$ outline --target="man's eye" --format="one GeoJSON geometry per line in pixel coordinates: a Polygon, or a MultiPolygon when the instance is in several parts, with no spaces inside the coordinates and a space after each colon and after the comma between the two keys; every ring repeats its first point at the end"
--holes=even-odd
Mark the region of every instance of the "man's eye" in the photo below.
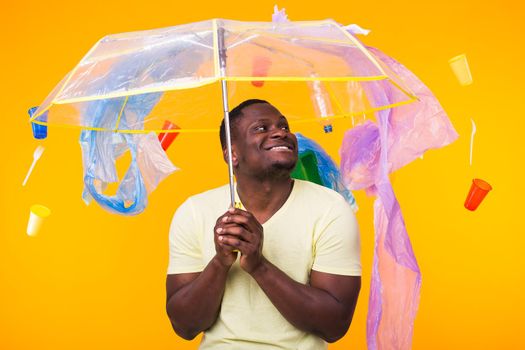
{"type": "Polygon", "coordinates": [[[290,129],[288,125],[285,125],[281,127],[283,130],[290,131],[290,129]]]}
{"type": "Polygon", "coordinates": [[[262,125],[260,125],[255,127],[254,126],[254,131],[264,131],[266,130],[266,126],[262,125]]]}

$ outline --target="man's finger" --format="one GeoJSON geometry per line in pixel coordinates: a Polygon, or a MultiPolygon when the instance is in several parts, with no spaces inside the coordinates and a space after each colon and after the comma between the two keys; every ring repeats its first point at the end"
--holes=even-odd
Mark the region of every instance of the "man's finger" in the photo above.
{"type": "Polygon", "coordinates": [[[244,251],[245,251],[247,246],[249,243],[246,242],[237,238],[238,237],[227,235],[222,235],[218,237],[219,243],[220,246],[228,247],[228,249],[237,250],[241,252],[242,255],[244,251]]]}
{"type": "Polygon", "coordinates": [[[226,214],[222,219],[222,223],[228,223],[233,222],[244,226],[251,231],[255,232],[263,228],[253,215],[247,212],[242,212],[238,209],[235,209],[240,211],[238,212],[226,214]]]}
{"type": "Polygon", "coordinates": [[[249,212],[248,211],[237,208],[231,208],[224,214],[229,215],[239,215],[247,217],[253,217],[253,215],[249,212]]]}
{"type": "Polygon", "coordinates": [[[236,224],[234,225],[223,226],[216,229],[216,232],[219,236],[230,235],[247,242],[252,241],[254,238],[254,234],[247,230],[242,226],[236,224]]]}
{"type": "Polygon", "coordinates": [[[227,212],[217,218],[216,222],[216,226],[223,222],[223,218],[228,215],[231,214],[227,212]]]}
{"type": "Polygon", "coordinates": [[[238,223],[247,223],[250,221],[251,221],[249,217],[238,213],[226,213],[228,214],[224,215],[221,221],[224,222],[234,221],[238,223]]]}
{"type": "Polygon", "coordinates": [[[223,240],[218,240],[217,243],[218,247],[218,251],[222,253],[221,254],[225,255],[230,254],[234,252],[238,252],[239,250],[238,248],[233,246],[224,244],[222,241],[223,240]]]}

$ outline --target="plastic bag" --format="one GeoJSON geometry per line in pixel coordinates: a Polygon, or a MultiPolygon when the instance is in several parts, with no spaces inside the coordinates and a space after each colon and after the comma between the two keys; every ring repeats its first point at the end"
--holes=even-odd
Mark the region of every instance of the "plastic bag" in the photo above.
{"type": "Polygon", "coordinates": [[[315,154],[317,161],[319,175],[324,186],[336,191],[342,195],[350,205],[355,212],[358,208],[354,196],[343,184],[340,172],[336,164],[318,143],[306,137],[299,133],[295,133],[298,143],[298,152],[301,154],[307,151],[311,151],[315,154]]]}
{"type": "MultiPolygon", "coordinates": [[[[83,130],[80,137],[83,158],[85,186],[83,196],[84,201],[88,203],[93,199],[105,209],[117,213],[127,215],[135,215],[141,213],[147,205],[147,195],[152,192],[163,179],[177,169],[167,157],[154,133],[146,134],[116,133],[91,130],[83,130]],[[107,183],[119,182],[116,170],[116,160],[128,150],[131,154],[131,163],[114,196],[104,195],[103,191],[107,183]]],[[[108,124],[113,120],[115,113],[121,113],[120,124],[124,129],[139,130],[143,129],[143,121],[162,95],[158,93],[94,101],[87,103],[85,114],[93,118],[97,127],[115,127],[108,124]]]]}

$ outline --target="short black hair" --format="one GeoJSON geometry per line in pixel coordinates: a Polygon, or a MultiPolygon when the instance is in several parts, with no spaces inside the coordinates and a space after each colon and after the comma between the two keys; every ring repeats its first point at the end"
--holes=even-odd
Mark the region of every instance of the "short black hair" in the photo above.
{"type": "MultiPolygon", "coordinates": [[[[270,104],[267,101],[259,99],[248,99],[241,103],[230,111],[229,114],[230,125],[231,135],[233,139],[234,129],[238,121],[243,115],[243,109],[251,105],[259,103],[263,103],[270,104]]],[[[220,140],[222,149],[226,149],[227,145],[226,143],[226,139],[225,122],[223,118],[220,127],[220,140]]]]}

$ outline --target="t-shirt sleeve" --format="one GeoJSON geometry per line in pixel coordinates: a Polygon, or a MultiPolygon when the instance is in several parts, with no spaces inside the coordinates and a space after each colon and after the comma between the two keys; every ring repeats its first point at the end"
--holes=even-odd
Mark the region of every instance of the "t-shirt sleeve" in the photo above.
{"type": "Polygon", "coordinates": [[[322,220],[320,229],[320,233],[315,243],[315,255],[312,269],[321,272],[335,274],[353,276],[361,276],[360,247],[360,241],[358,225],[354,212],[345,200],[342,198],[336,201],[322,220]]]}
{"type": "Polygon", "coordinates": [[[199,235],[199,226],[197,214],[190,198],[183,203],[177,210],[174,215],[170,226],[169,237],[169,255],[168,274],[190,273],[202,271],[204,268],[202,258],[202,250],[199,235]]]}

